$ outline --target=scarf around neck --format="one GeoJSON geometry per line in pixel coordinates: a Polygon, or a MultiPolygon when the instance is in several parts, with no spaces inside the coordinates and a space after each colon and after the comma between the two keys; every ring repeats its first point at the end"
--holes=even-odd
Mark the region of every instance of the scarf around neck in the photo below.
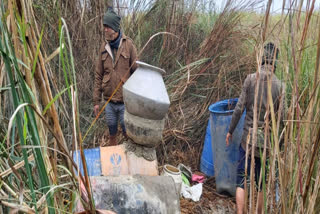
{"type": "Polygon", "coordinates": [[[119,30],[119,35],[117,39],[114,40],[109,42],[109,44],[112,49],[118,49],[119,47],[122,36],[122,32],[120,31],[119,30]]]}

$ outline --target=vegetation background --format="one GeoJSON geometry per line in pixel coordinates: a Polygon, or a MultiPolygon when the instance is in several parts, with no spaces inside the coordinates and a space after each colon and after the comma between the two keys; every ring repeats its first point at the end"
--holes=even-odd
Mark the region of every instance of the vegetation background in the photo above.
{"type": "MultiPolygon", "coordinates": [[[[316,9],[318,2],[314,0],[284,2],[282,10],[275,14],[270,13],[272,1],[261,7],[261,1],[226,1],[224,8],[219,11],[213,1],[165,0],[120,0],[114,2],[114,8],[123,16],[121,25],[124,33],[133,39],[139,51],[140,60],[165,69],[167,73],[164,77],[171,102],[162,144],[157,148],[159,165],[183,163],[198,171],[205,131],[209,116],[208,106],[218,100],[238,97],[245,75],[257,71],[263,43],[273,40],[280,48],[280,56],[276,75],[286,83],[287,113],[284,129],[280,128],[271,100],[269,112],[272,118],[269,122],[272,129],[272,149],[267,183],[262,186],[265,196],[265,211],[273,213],[316,213],[320,211],[319,201],[320,175],[319,153],[320,141],[319,110],[319,78],[320,38],[319,13],[316,9]],[[279,143],[281,136],[284,140],[284,147],[280,149],[279,143]],[[278,191],[279,200],[275,200],[278,191]]],[[[53,213],[71,213],[74,209],[81,179],[89,200],[81,200],[85,207],[93,213],[95,209],[91,197],[87,174],[77,177],[72,169],[76,166],[71,156],[71,151],[97,146],[107,139],[106,126],[102,115],[96,122],[93,115],[92,92],[95,61],[103,36],[101,19],[109,2],[101,0],[71,0],[67,1],[53,0],[1,0],[0,46],[0,212],[53,213]]],[[[255,193],[251,187],[247,208],[251,213],[256,210],[255,193]]],[[[202,207],[189,210],[190,213],[204,213],[202,207]]]]}

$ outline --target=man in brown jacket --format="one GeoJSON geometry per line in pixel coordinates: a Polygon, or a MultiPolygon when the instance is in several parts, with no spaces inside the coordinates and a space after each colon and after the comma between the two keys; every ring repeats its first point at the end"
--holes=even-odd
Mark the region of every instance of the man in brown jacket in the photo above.
{"type": "MultiPolygon", "coordinates": [[[[257,121],[258,129],[257,140],[255,148],[255,167],[254,165],[256,185],[258,184],[260,173],[262,162],[260,158],[260,152],[263,151],[264,145],[264,135],[265,121],[268,105],[268,81],[271,81],[271,94],[274,110],[277,116],[279,111],[281,111],[280,116],[280,120],[283,120],[285,106],[284,101],[284,86],[280,80],[274,74],[276,67],[276,60],[278,56],[278,50],[273,43],[268,43],[264,48],[264,54],[262,58],[262,63],[259,74],[259,84],[257,102],[257,121]]],[[[243,129],[243,133],[239,150],[239,162],[237,172],[237,184],[236,195],[237,213],[243,213],[245,192],[244,190],[245,174],[245,162],[246,152],[247,137],[249,133],[252,135],[253,121],[254,107],[255,91],[257,80],[257,73],[249,74],[244,82],[241,94],[233,113],[229,129],[226,138],[226,144],[229,145],[229,140],[231,140],[233,131],[234,131],[245,109],[246,109],[245,123],[243,129]]],[[[262,212],[263,199],[262,197],[261,184],[258,195],[258,213],[262,212]]],[[[247,170],[248,168],[248,177],[250,173],[251,153],[250,151],[249,156],[247,170]]],[[[267,150],[270,145],[270,137],[267,138],[267,150]]],[[[248,147],[251,151],[251,142],[250,141],[248,147]]]]}
{"type": "Polygon", "coordinates": [[[94,105],[94,113],[97,115],[99,111],[101,99],[101,95],[102,93],[105,101],[111,98],[105,109],[107,123],[109,130],[110,137],[109,144],[112,145],[117,145],[116,137],[118,128],[118,122],[120,119],[120,124],[125,137],[126,133],[124,123],[124,106],[122,93],[122,84],[127,80],[137,67],[136,63],[137,53],[136,47],[134,45],[132,40],[128,37],[124,35],[120,29],[120,24],[121,18],[114,12],[112,8],[109,8],[103,18],[103,22],[105,37],[105,41],[102,45],[99,51],[95,74],[93,99],[94,105]],[[121,85],[116,92],[115,91],[120,83],[121,85]]]}

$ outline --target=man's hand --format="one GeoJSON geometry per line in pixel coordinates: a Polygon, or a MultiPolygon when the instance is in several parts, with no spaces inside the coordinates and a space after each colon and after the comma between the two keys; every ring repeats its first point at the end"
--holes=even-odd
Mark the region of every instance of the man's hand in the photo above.
{"type": "Polygon", "coordinates": [[[95,116],[97,116],[99,112],[99,105],[95,105],[94,108],[94,112],[95,116]]]}
{"type": "Polygon", "coordinates": [[[231,135],[228,131],[226,138],[226,145],[229,146],[229,139],[231,142],[232,138],[232,133],[231,135]]]}

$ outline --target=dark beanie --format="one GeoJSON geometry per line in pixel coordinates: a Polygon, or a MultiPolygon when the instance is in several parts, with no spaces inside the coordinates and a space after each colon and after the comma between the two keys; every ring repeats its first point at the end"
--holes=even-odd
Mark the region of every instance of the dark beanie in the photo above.
{"type": "Polygon", "coordinates": [[[267,64],[276,66],[277,61],[278,57],[279,49],[271,42],[270,42],[264,46],[264,52],[262,58],[262,65],[267,64]]]}
{"type": "Polygon", "coordinates": [[[120,25],[121,17],[117,15],[111,7],[110,7],[106,10],[108,11],[104,14],[103,21],[103,25],[106,25],[111,28],[116,32],[119,32],[120,28],[120,25]]]}

